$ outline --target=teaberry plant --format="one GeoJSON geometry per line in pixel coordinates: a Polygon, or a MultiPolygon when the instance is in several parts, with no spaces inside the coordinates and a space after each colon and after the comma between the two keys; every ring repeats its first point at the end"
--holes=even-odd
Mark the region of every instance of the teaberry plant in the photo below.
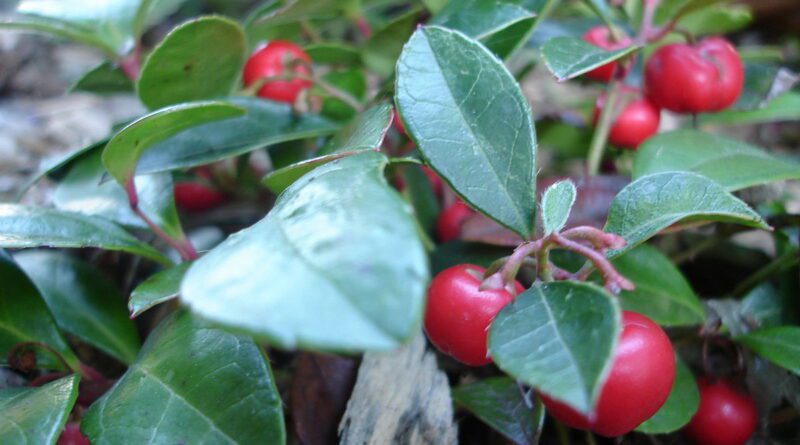
{"type": "MultiPolygon", "coordinates": [[[[800,163],[711,130],[797,118],[798,94],[773,81],[778,68],[768,47],[739,48],[718,33],[745,27],[750,17],[744,5],[705,0],[560,1],[556,0],[297,0],[264,2],[238,19],[212,14],[188,18],[183,0],[21,1],[0,27],[45,33],[94,47],[109,59],[77,80],[72,91],[139,96],[143,115],[41,171],[26,187],[53,187],[52,204],[0,203],[0,347],[5,366],[27,383],[0,391],[0,443],[200,443],[279,444],[293,441],[284,411],[285,380],[296,378],[290,356],[308,351],[355,356],[363,352],[395,353],[424,331],[451,379],[453,403],[477,425],[467,443],[510,441],[523,444],[587,441],[717,444],[792,443],[799,437],[800,337],[796,307],[799,220],[779,198],[733,194],[746,188],[800,178],[800,163]],[[575,84],[593,93],[577,120],[571,90],[559,89],[558,112],[540,113],[524,91],[546,91],[575,84]],[[768,254],[741,241],[744,233],[774,245],[768,254]],[[228,236],[213,243],[196,228],[215,226],[228,236]]],[[[413,443],[447,443],[433,432],[413,443]]],[[[423,416],[404,416],[404,422],[423,422],[423,416]]]]}

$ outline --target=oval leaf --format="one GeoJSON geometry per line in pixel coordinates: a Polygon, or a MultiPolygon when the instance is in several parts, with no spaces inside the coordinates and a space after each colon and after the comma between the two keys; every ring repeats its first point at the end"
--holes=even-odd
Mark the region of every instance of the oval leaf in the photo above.
{"type": "Polygon", "coordinates": [[[516,82],[500,61],[479,43],[457,32],[437,27],[424,27],[416,31],[405,47],[397,65],[396,102],[406,128],[425,157],[436,171],[468,202],[495,220],[527,238],[533,232],[535,208],[536,143],[530,109],[516,82]]]}
{"type": "Polygon", "coordinates": [[[192,262],[183,262],[181,264],[154,274],[139,285],[132,292],[128,305],[131,317],[136,317],[147,310],[154,306],[177,297],[179,293],[181,281],[192,262]]]}
{"type": "Polygon", "coordinates": [[[664,434],[676,431],[684,426],[689,422],[699,406],[699,391],[693,374],[680,358],[676,357],[675,379],[670,393],[666,402],[655,415],[640,425],[636,430],[647,434],[664,434]]]}
{"type": "Polygon", "coordinates": [[[588,43],[578,37],[556,37],[545,42],[541,49],[542,56],[546,66],[559,81],[564,81],[581,75],[601,66],[637,51],[639,47],[633,45],[619,50],[607,51],[588,43]]]}
{"type": "Polygon", "coordinates": [[[410,338],[419,326],[428,276],[427,260],[408,207],[386,183],[382,173],[388,161],[383,155],[370,151],[334,161],[312,171],[286,189],[265,219],[234,235],[195,262],[183,280],[181,299],[201,316],[248,332],[285,348],[299,346],[332,351],[347,351],[394,348],[410,338]]]}
{"type": "Polygon", "coordinates": [[[108,61],[104,61],[87,72],[74,84],[70,88],[70,92],[81,91],[104,95],[106,94],[127,93],[133,92],[135,88],[133,83],[124,73],[119,67],[108,61]]]}
{"type": "Polygon", "coordinates": [[[620,310],[616,301],[601,288],[592,284],[567,281],[538,284],[519,295],[496,316],[490,328],[488,343],[490,353],[494,361],[502,370],[553,398],[565,402],[580,412],[588,414],[593,410],[603,384],[611,366],[613,352],[621,329],[620,310]]]}
{"type": "Polygon", "coordinates": [[[37,388],[17,388],[0,390],[0,408],[3,418],[0,422],[0,443],[7,444],[20,444],[55,445],[67,421],[73,406],[77,399],[79,378],[76,374],[47,383],[37,388]]]}
{"type": "Polygon", "coordinates": [[[544,235],[548,235],[552,233],[560,231],[566,224],[577,195],[576,186],[569,180],[564,180],[556,183],[547,188],[543,194],[541,202],[541,215],[544,235]]]}
{"type": "Polygon", "coordinates": [[[775,122],[795,121],[800,119],[800,93],[794,91],[790,91],[776,97],[763,107],[752,110],[728,110],[717,113],[704,115],[700,117],[700,124],[731,125],[748,125],[775,122]]]}
{"type": "Polygon", "coordinates": [[[796,374],[800,375],[800,327],[794,326],[780,326],[765,328],[751,332],[742,336],[736,337],[736,341],[743,344],[768,360],[796,374]]]}

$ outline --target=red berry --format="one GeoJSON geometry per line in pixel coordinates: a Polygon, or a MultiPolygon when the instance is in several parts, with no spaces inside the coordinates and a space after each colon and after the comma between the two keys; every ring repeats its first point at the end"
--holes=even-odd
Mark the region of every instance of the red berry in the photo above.
{"type": "Polygon", "coordinates": [[[687,436],[695,443],[699,445],[742,445],[746,443],[757,427],[757,411],[753,399],[748,395],[735,389],[731,382],[722,380],[711,383],[707,378],[700,378],[698,382],[700,401],[698,409],[690,422],[684,430],[687,436]]]}
{"type": "Polygon", "coordinates": [[[601,390],[594,418],[590,419],[565,404],[542,395],[543,402],[550,414],[558,420],[571,427],[581,429],[588,429],[602,436],[613,437],[628,433],[655,414],[667,400],[673,384],[675,372],[674,354],[670,340],[661,328],[646,316],[625,310],[622,315],[622,333],[614,353],[611,371],[601,390]]]}
{"type": "MultiPolygon", "coordinates": [[[[293,73],[308,76],[310,72],[306,64],[310,63],[310,57],[299,47],[290,42],[275,40],[260,48],[251,55],[244,68],[243,78],[245,86],[249,86],[258,80],[265,77],[273,77],[287,74],[285,70],[287,66],[291,69],[293,73]]],[[[302,79],[293,79],[291,80],[279,80],[266,82],[258,91],[258,96],[267,99],[289,103],[294,103],[301,90],[308,88],[312,85],[310,81],[302,79]]]]}
{"type": "Polygon", "coordinates": [[[67,423],[57,442],[57,445],[90,445],[89,440],[81,433],[80,428],[78,423],[74,423],[70,422],[72,423],[67,423]]]}
{"type": "Polygon", "coordinates": [[[717,37],[710,37],[694,45],[684,44],[671,44],[660,47],[650,58],[645,67],[645,79],[646,93],[657,106],[679,113],[696,113],[720,111],[732,105],[738,98],[742,90],[744,80],[743,65],[735,47],[724,39],[717,37]]]}
{"type": "MultiPolygon", "coordinates": [[[[610,129],[609,140],[613,145],[623,148],[636,149],[639,144],[657,132],[660,119],[660,110],[646,97],[637,91],[626,87],[623,91],[626,97],[621,98],[626,105],[617,116],[610,129]]],[[[601,94],[597,100],[594,112],[593,121],[596,126],[602,109],[605,105],[605,94],[601,94]]]]}
{"type": "MultiPolygon", "coordinates": [[[[479,266],[468,264],[461,264],[443,270],[434,277],[429,287],[424,323],[425,330],[430,341],[441,351],[470,366],[479,366],[491,363],[491,359],[487,355],[487,337],[488,329],[495,315],[507,304],[513,300],[513,296],[503,289],[480,291],[479,287],[485,269],[479,266]]],[[[519,282],[514,282],[518,294],[524,290],[519,282]]]]}
{"type": "Polygon", "coordinates": [[[460,238],[461,227],[465,219],[474,214],[474,211],[461,201],[457,201],[443,210],[438,217],[436,224],[436,234],[440,242],[447,242],[460,238]]]}
{"type": "Polygon", "coordinates": [[[180,209],[191,212],[199,212],[209,210],[224,201],[225,195],[204,184],[197,182],[179,182],[174,185],[174,195],[176,204],[180,209]]]}
{"type": "MultiPolygon", "coordinates": [[[[629,46],[633,43],[630,38],[626,36],[622,36],[618,41],[613,41],[610,32],[606,26],[597,26],[590,29],[582,36],[583,40],[595,46],[609,51],[621,49],[629,46]]],[[[611,79],[618,64],[614,61],[599,67],[585,74],[587,78],[603,82],[609,82],[611,79]]]]}

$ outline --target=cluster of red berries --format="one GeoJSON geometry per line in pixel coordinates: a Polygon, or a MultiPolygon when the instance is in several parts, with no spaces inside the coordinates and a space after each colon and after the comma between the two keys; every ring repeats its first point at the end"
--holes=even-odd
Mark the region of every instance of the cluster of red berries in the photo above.
{"type": "MultiPolygon", "coordinates": [[[[608,140],[617,147],[634,149],[646,139],[656,133],[659,125],[661,108],[678,113],[693,114],[720,111],[732,105],[739,96],[743,87],[744,79],[742,62],[735,47],[721,37],[709,37],[695,44],[685,44],[677,43],[665,45],[657,49],[644,66],[644,92],[627,87],[622,90],[628,97],[624,107],[612,124],[608,140]]],[[[631,45],[632,41],[626,36],[614,41],[607,27],[599,26],[591,29],[582,36],[586,42],[606,50],[617,50],[631,45]]],[[[623,76],[629,67],[619,65],[616,61],[599,67],[585,74],[588,78],[607,83],[614,75],[623,76]]],[[[605,104],[605,96],[600,96],[595,104],[594,121],[596,125],[600,112],[605,104]]]]}

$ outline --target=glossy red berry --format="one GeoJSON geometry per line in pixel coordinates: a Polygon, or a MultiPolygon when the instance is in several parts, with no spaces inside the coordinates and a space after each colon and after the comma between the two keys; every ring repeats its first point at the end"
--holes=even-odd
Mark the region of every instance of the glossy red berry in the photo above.
{"type": "Polygon", "coordinates": [[[700,378],[698,382],[700,397],[700,403],[697,411],[683,432],[697,445],[744,445],[755,431],[757,424],[757,411],[753,399],[745,393],[736,389],[730,381],[722,380],[712,382],[705,378],[700,378]]]}
{"type": "MultiPolygon", "coordinates": [[[[244,68],[243,79],[246,87],[260,79],[289,74],[285,71],[290,68],[293,73],[308,76],[310,72],[307,66],[311,61],[309,56],[298,46],[290,42],[275,40],[256,50],[249,58],[244,68]]],[[[309,80],[301,79],[292,79],[290,80],[278,80],[266,82],[258,91],[258,96],[271,100],[289,103],[294,103],[301,91],[308,88],[312,85],[309,80]]]]}
{"type": "Polygon", "coordinates": [[[447,242],[460,238],[461,227],[465,219],[474,214],[474,211],[461,201],[457,201],[443,210],[438,217],[436,223],[436,233],[437,237],[440,242],[447,242]]]}
{"type": "Polygon", "coordinates": [[[661,328],[646,316],[634,312],[624,311],[622,317],[622,332],[614,356],[610,373],[601,390],[594,418],[590,419],[565,404],[542,395],[543,403],[551,415],[568,426],[580,429],[587,429],[605,437],[615,437],[628,433],[655,414],[667,400],[674,381],[675,369],[674,354],[670,340],[661,328]]]}
{"type": "Polygon", "coordinates": [[[81,433],[80,428],[78,423],[71,422],[67,423],[57,442],[57,445],[90,445],[89,440],[81,433]]]}
{"type": "Polygon", "coordinates": [[[174,186],[174,194],[176,206],[184,211],[193,212],[200,212],[208,210],[218,205],[225,200],[225,195],[202,183],[185,181],[187,182],[177,182],[174,186]]]}
{"type": "Polygon", "coordinates": [[[660,47],[648,60],[645,67],[645,85],[646,93],[657,106],[679,113],[695,113],[720,111],[732,105],[738,98],[742,90],[744,80],[743,65],[735,47],[726,40],[718,37],[710,37],[694,45],[684,44],[671,44],[660,47]]]}
{"type": "MultiPolygon", "coordinates": [[[[491,363],[491,359],[487,355],[487,339],[488,329],[495,315],[507,304],[513,300],[513,296],[503,289],[479,291],[485,269],[479,266],[468,264],[461,264],[443,270],[434,277],[429,287],[424,322],[425,330],[430,341],[442,352],[465,364],[472,366],[479,366],[491,363]]],[[[524,290],[520,283],[514,282],[518,293],[524,290]]]]}
{"type": "MultiPolygon", "coordinates": [[[[660,120],[660,109],[651,101],[636,90],[627,88],[622,91],[624,95],[621,99],[625,105],[621,112],[617,115],[610,129],[608,139],[614,145],[621,148],[635,149],[645,140],[657,132],[660,120]]],[[[605,95],[601,94],[597,99],[592,122],[596,125],[602,109],[605,105],[605,95]]]]}
{"type": "MultiPolygon", "coordinates": [[[[609,51],[621,49],[629,46],[633,43],[630,38],[622,35],[618,41],[613,41],[610,32],[606,26],[597,26],[590,29],[582,36],[583,40],[595,46],[609,51]]],[[[609,82],[613,76],[618,63],[615,61],[598,67],[584,75],[588,78],[603,82],[609,82]]]]}

